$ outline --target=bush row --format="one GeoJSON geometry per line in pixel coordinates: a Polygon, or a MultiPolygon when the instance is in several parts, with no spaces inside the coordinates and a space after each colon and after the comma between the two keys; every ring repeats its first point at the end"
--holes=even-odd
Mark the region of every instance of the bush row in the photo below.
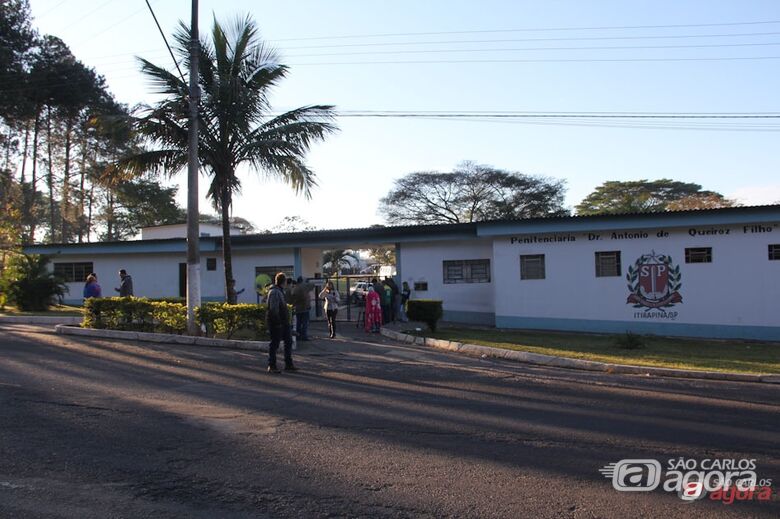
{"type": "MultiPolygon", "coordinates": [[[[131,297],[112,297],[108,298],[90,298],[84,302],[84,317],[82,326],[86,328],[109,329],[178,334],[183,334],[186,330],[186,304],[178,302],[131,297]]],[[[231,338],[239,331],[247,332],[255,341],[267,338],[265,318],[266,310],[265,305],[246,304],[205,303],[195,310],[199,324],[207,336],[231,338]]]]}

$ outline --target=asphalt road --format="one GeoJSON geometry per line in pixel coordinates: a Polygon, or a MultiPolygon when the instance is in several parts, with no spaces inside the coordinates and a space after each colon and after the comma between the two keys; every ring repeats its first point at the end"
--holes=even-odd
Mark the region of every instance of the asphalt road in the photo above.
{"type": "Polygon", "coordinates": [[[499,361],[466,357],[378,340],[319,340],[306,344],[297,355],[300,374],[267,375],[264,355],[248,352],[60,336],[43,327],[0,325],[0,517],[481,517],[578,518],[601,517],[779,517],[780,501],[744,501],[728,505],[707,499],[687,504],[669,492],[618,492],[598,471],[607,463],[636,458],[667,459],[756,459],[758,478],[772,478],[780,489],[780,390],[779,386],[607,375],[531,367],[499,361]]]}

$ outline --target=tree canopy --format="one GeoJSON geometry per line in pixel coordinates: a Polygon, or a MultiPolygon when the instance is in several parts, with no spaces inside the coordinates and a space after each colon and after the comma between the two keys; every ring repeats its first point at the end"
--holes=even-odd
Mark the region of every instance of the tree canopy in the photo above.
{"type": "Polygon", "coordinates": [[[514,219],[569,214],[563,206],[565,187],[564,181],[502,170],[489,166],[463,162],[451,172],[444,173],[433,171],[411,173],[395,181],[393,188],[380,202],[379,211],[390,224],[434,224],[461,223],[500,219],[514,219]]]}
{"type": "Polygon", "coordinates": [[[720,193],[702,190],[702,185],[666,179],[659,180],[615,181],[606,181],[575,207],[578,215],[613,214],[645,212],[658,212],[669,210],[727,207],[733,206],[735,202],[724,198],[720,193]]]}
{"type": "MultiPolygon", "coordinates": [[[[261,40],[257,25],[251,17],[236,18],[233,24],[221,24],[215,18],[209,37],[200,41],[198,61],[200,90],[198,159],[201,167],[210,177],[208,196],[220,213],[223,229],[223,260],[227,302],[236,303],[232,266],[232,250],[229,232],[233,196],[240,192],[241,180],[236,172],[239,165],[248,165],[252,171],[282,180],[296,191],[308,197],[316,183],[315,176],[304,161],[312,144],[322,140],[337,129],[333,122],[335,114],[331,105],[313,105],[300,107],[280,114],[274,113],[269,100],[270,92],[287,76],[289,68],[281,63],[278,54],[261,40]]],[[[143,107],[136,128],[153,148],[127,157],[117,165],[136,174],[151,172],[172,175],[182,170],[187,163],[189,116],[188,85],[181,76],[141,58],[141,71],[151,80],[162,100],[152,106],[143,107]]],[[[182,24],[175,36],[177,54],[186,68],[190,66],[190,30],[182,24]]]]}

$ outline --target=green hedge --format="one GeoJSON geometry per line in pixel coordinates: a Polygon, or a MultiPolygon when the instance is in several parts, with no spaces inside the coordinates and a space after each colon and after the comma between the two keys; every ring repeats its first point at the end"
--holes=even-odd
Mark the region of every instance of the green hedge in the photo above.
{"type": "Polygon", "coordinates": [[[410,320],[423,322],[426,323],[432,332],[436,331],[438,321],[442,318],[443,312],[442,301],[438,300],[423,300],[419,299],[411,300],[407,301],[407,315],[410,320]]]}
{"type": "MultiPolygon", "coordinates": [[[[113,297],[109,298],[90,298],[85,301],[82,327],[89,328],[126,330],[163,333],[184,334],[186,330],[186,307],[185,303],[132,297],[113,297]]],[[[231,305],[224,303],[205,303],[195,311],[198,321],[207,336],[231,338],[239,331],[247,331],[256,341],[267,338],[265,319],[266,309],[265,305],[244,304],[231,305]]]]}

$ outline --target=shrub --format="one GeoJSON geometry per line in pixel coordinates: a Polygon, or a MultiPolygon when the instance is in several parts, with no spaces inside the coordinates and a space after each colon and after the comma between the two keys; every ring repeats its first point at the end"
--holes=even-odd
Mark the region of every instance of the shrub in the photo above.
{"type": "Polygon", "coordinates": [[[410,320],[423,322],[426,323],[432,332],[436,331],[438,321],[442,318],[443,314],[442,301],[436,300],[409,300],[407,304],[407,315],[410,320]]]}
{"type": "Polygon", "coordinates": [[[55,298],[61,298],[68,292],[68,288],[60,277],[49,271],[47,266],[50,261],[49,256],[20,254],[13,256],[5,266],[0,284],[0,290],[3,294],[4,303],[12,304],[22,311],[44,311],[55,304],[55,298]]]}
{"type": "MultiPolygon", "coordinates": [[[[164,333],[183,334],[186,330],[186,305],[182,303],[131,297],[113,297],[109,298],[90,298],[85,301],[83,327],[88,328],[109,329],[164,333]]],[[[205,328],[207,336],[212,337],[219,335],[230,339],[239,331],[250,331],[254,339],[259,340],[266,338],[265,315],[267,308],[263,305],[244,304],[232,305],[224,303],[205,303],[195,311],[199,323],[205,328]]]]}
{"type": "Polygon", "coordinates": [[[645,348],[645,340],[639,335],[635,334],[631,332],[626,332],[625,334],[617,336],[613,341],[615,346],[622,349],[632,350],[636,349],[645,348]]]}
{"type": "Polygon", "coordinates": [[[204,303],[197,311],[198,321],[205,327],[207,335],[212,336],[219,334],[229,339],[239,330],[248,330],[252,332],[256,341],[266,337],[266,305],[240,304],[231,305],[227,303],[204,303]]]}

